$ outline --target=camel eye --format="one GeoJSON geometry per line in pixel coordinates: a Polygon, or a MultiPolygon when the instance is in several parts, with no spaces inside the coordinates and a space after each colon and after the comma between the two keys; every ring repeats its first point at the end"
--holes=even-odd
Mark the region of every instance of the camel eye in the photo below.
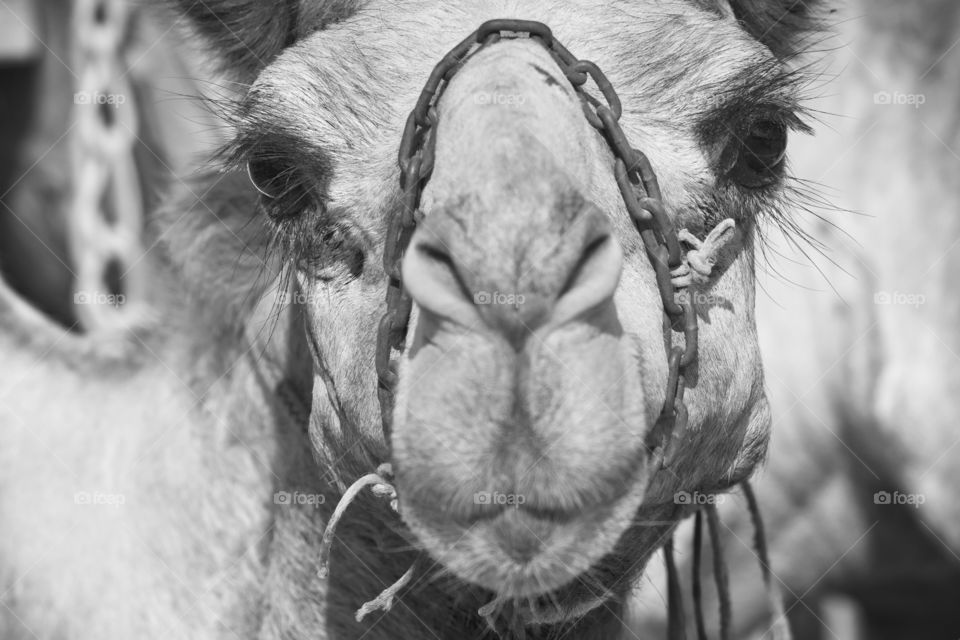
{"type": "Polygon", "coordinates": [[[279,219],[291,217],[298,214],[309,202],[309,193],[297,168],[283,159],[275,156],[258,156],[250,159],[247,164],[247,173],[252,184],[261,195],[261,200],[271,218],[279,219]]]}
{"type": "Polygon", "coordinates": [[[774,120],[760,120],[753,123],[743,136],[733,142],[738,146],[736,160],[730,171],[729,177],[742,186],[749,188],[762,188],[776,183],[781,177],[786,155],[787,137],[787,128],[784,123],[774,120]]]}

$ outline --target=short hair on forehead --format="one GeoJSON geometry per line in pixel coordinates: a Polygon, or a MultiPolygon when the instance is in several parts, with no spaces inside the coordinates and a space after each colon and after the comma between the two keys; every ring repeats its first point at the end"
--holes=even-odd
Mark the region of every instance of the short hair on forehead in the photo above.
{"type": "MultiPolygon", "coordinates": [[[[222,68],[242,80],[250,80],[288,46],[298,39],[358,12],[366,0],[278,0],[274,2],[263,0],[165,0],[165,4],[178,14],[187,18],[191,26],[207,43],[212,52],[220,59],[222,68]]],[[[791,57],[801,48],[806,34],[816,30],[820,11],[825,0],[685,0],[693,7],[719,15],[732,11],[742,28],[757,41],[765,45],[780,59],[791,57]]]]}
{"type": "Polygon", "coordinates": [[[692,4],[717,15],[725,15],[724,4],[730,9],[738,22],[750,36],[767,47],[781,60],[798,55],[807,36],[820,30],[821,26],[820,17],[825,10],[826,1],[822,0],[689,0],[692,4]]]}
{"type": "Polygon", "coordinates": [[[223,70],[243,80],[250,80],[288,46],[298,39],[329,24],[350,17],[357,9],[363,0],[278,0],[274,2],[263,0],[166,0],[165,5],[177,14],[186,17],[191,28],[206,42],[208,47],[217,57],[223,70]]]}

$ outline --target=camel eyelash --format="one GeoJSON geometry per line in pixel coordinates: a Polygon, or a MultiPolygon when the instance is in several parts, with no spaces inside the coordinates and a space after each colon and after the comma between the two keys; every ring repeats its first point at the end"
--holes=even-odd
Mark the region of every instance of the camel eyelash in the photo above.
{"type": "Polygon", "coordinates": [[[697,121],[696,134],[707,144],[734,131],[748,128],[758,120],[776,121],[788,130],[807,132],[812,130],[806,122],[807,114],[801,105],[811,79],[808,68],[786,69],[777,60],[767,60],[745,70],[736,77],[723,84],[703,87],[706,102],[709,106],[694,115],[697,121]]]}
{"type": "Polygon", "coordinates": [[[280,223],[300,215],[307,209],[316,205],[316,198],[311,186],[297,166],[282,155],[256,154],[247,159],[246,169],[249,180],[260,196],[261,208],[272,221],[280,223]]]}
{"type": "Polygon", "coordinates": [[[220,152],[227,169],[245,172],[250,183],[259,195],[259,208],[271,221],[281,227],[305,214],[325,211],[324,187],[330,175],[329,163],[323,154],[304,150],[302,145],[284,135],[268,132],[248,133],[250,129],[241,128],[240,134],[220,152]]]}

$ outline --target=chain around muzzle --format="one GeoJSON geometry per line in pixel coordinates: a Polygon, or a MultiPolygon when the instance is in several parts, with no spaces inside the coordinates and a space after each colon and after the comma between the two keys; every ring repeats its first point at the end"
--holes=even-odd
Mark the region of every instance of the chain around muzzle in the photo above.
{"type": "Polygon", "coordinates": [[[399,153],[399,166],[401,171],[402,205],[390,218],[384,252],[384,267],[388,280],[386,312],[379,326],[376,354],[379,398],[385,439],[389,447],[395,395],[398,379],[392,354],[404,351],[412,303],[402,284],[401,263],[416,226],[421,195],[433,169],[438,100],[451,79],[474,52],[505,37],[515,38],[526,37],[545,46],[576,91],[588,122],[602,133],[614,155],[614,174],[627,210],[641,236],[648,258],[654,269],[663,307],[669,367],[664,405],[646,443],[650,451],[660,456],[662,465],[668,466],[675,452],[677,439],[687,426],[687,412],[684,400],[687,372],[697,361],[698,337],[698,318],[688,297],[678,300],[670,272],[682,266],[683,254],[678,235],[664,205],[656,175],[647,157],[631,146],[619,124],[623,108],[618,95],[602,71],[591,61],[577,59],[554,37],[549,27],[539,22],[501,19],[486,22],[454,48],[435,66],[404,128],[399,153]],[[603,103],[588,93],[585,86],[591,78],[603,97],[603,103]],[[684,348],[674,344],[673,332],[684,334],[684,348]]]}

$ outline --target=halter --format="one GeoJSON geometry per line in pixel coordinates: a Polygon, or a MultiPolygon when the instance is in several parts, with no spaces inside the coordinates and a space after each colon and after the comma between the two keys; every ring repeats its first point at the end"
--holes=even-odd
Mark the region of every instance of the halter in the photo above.
{"type": "Polygon", "coordinates": [[[677,232],[663,204],[657,177],[646,155],[631,146],[619,124],[623,109],[618,95],[604,74],[594,62],[577,59],[555,38],[547,25],[532,21],[500,19],[485,22],[452,50],[435,66],[404,128],[399,153],[403,206],[390,217],[384,252],[384,267],[388,280],[386,302],[387,310],[379,325],[376,353],[379,398],[384,436],[389,447],[395,394],[399,379],[394,367],[393,352],[403,353],[413,302],[402,286],[401,262],[417,224],[417,213],[423,189],[433,170],[437,113],[436,105],[452,78],[475,52],[506,37],[520,38],[522,34],[546,48],[575,89],[588,122],[603,134],[614,155],[614,175],[628,212],[640,234],[649,260],[654,269],[663,307],[668,364],[666,395],[659,417],[647,437],[646,447],[660,459],[662,467],[670,466],[675,451],[676,435],[684,433],[687,425],[688,413],[683,399],[688,368],[696,363],[698,352],[698,318],[688,295],[677,298],[673,280],[676,270],[684,268],[684,258],[677,232]],[[603,96],[605,104],[588,94],[584,86],[591,78],[603,96]],[[683,333],[684,347],[674,346],[672,333],[683,333]]]}

